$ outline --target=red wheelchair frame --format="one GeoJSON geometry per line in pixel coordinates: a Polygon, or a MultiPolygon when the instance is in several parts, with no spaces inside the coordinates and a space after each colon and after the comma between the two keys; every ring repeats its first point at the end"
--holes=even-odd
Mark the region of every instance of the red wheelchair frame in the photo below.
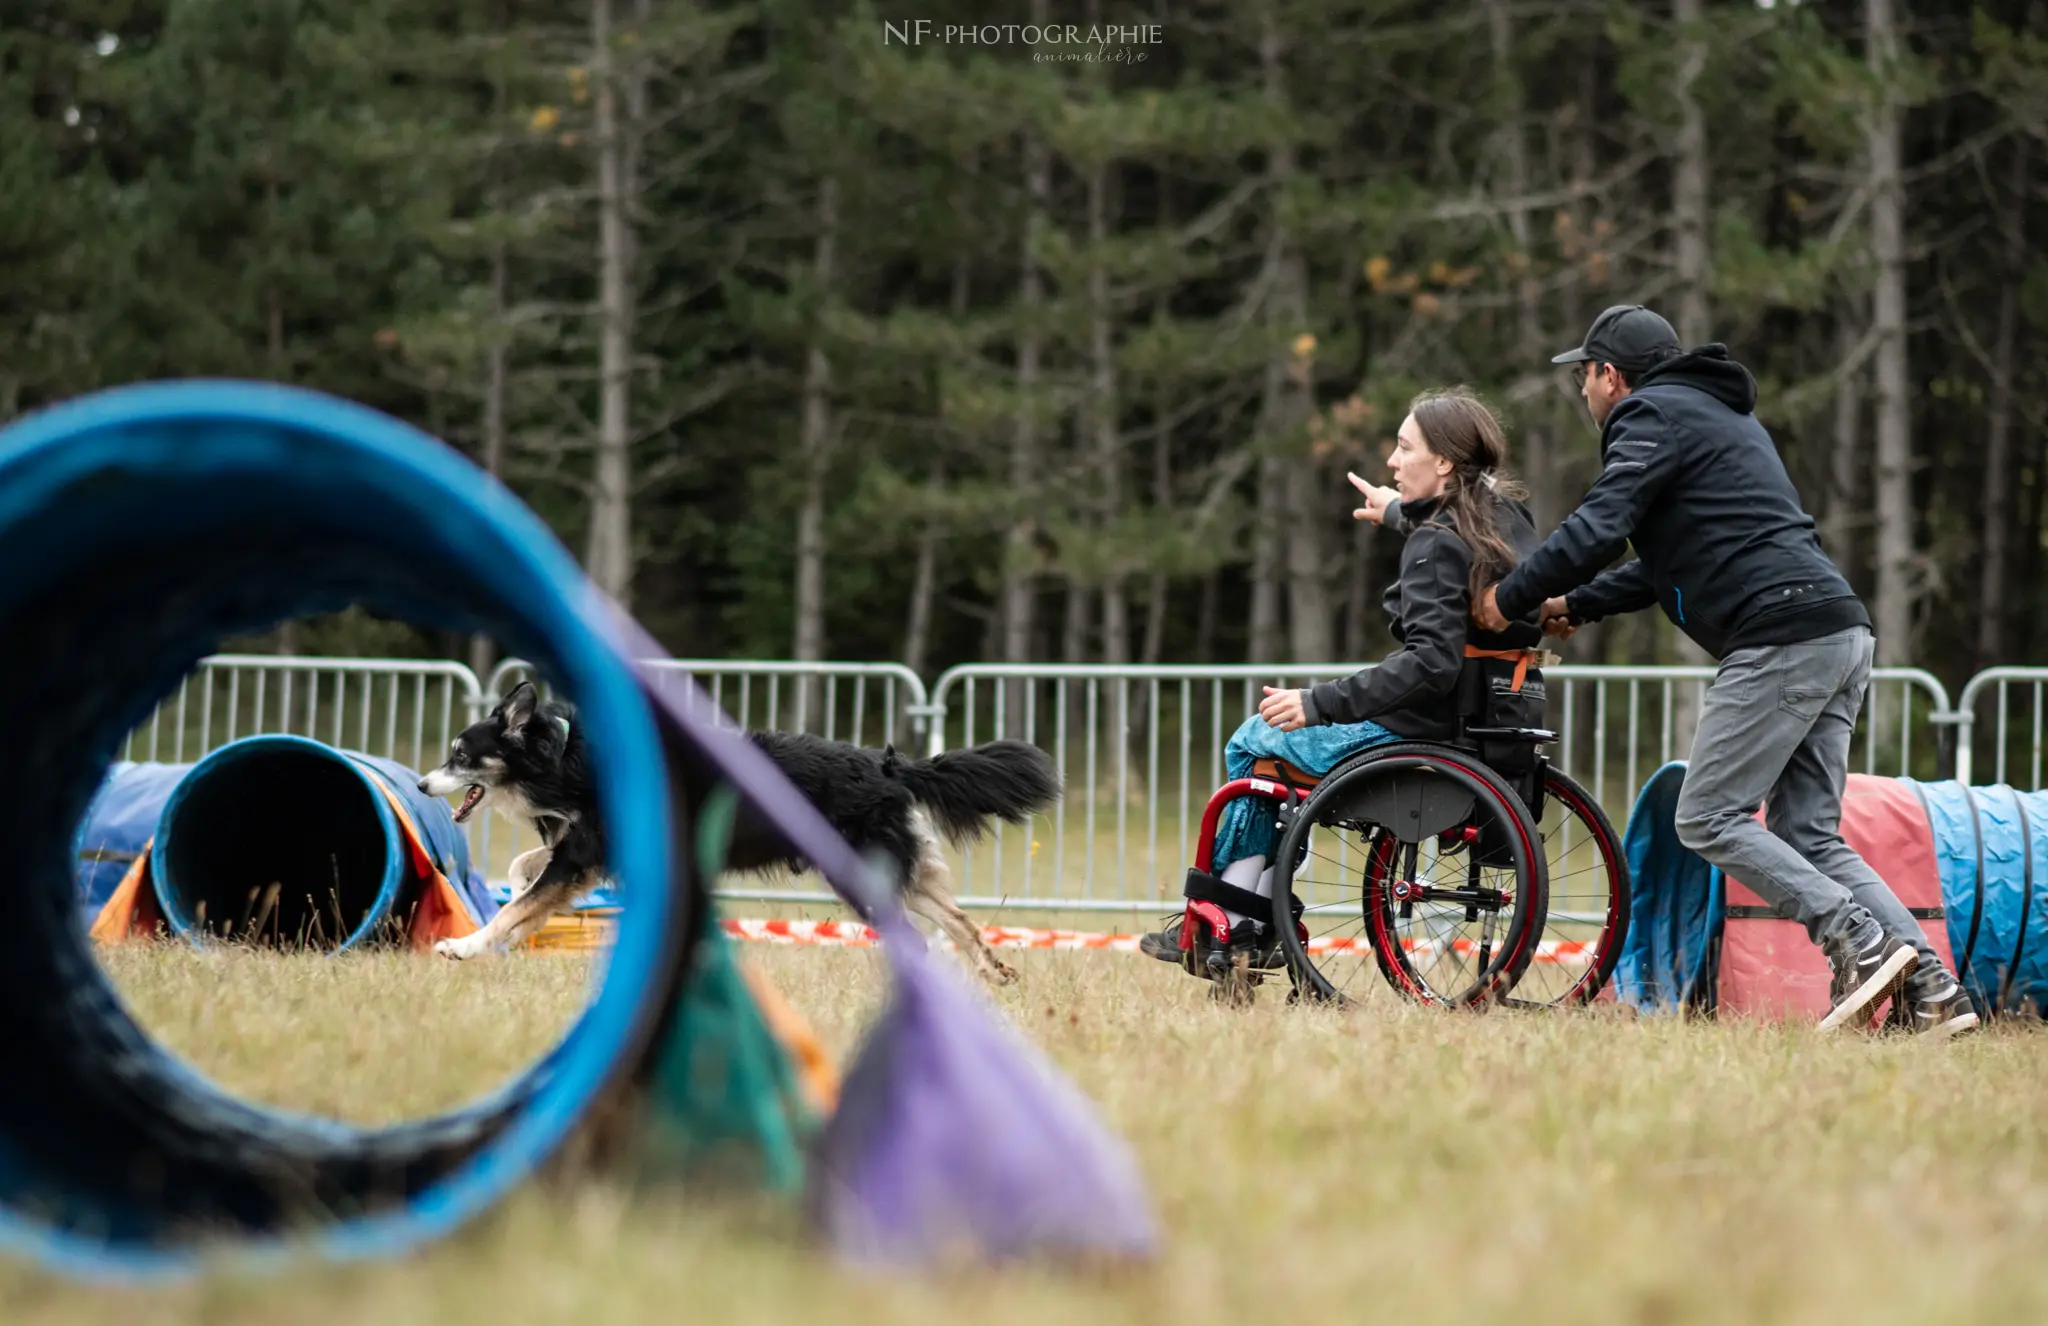
{"type": "MultiPolygon", "coordinates": [[[[1296,809],[1306,800],[1306,793],[1290,784],[1256,776],[1228,781],[1212,795],[1204,811],[1196,853],[1195,868],[1205,874],[1211,873],[1216,828],[1225,806],[1242,796],[1256,796],[1283,802],[1296,809]]],[[[1188,899],[1179,935],[1179,948],[1185,956],[1193,952],[1196,922],[1204,923],[1219,942],[1228,943],[1231,934],[1228,914],[1220,905],[1202,900],[1188,899]]],[[[1305,924],[1297,922],[1302,940],[1306,943],[1308,936],[1305,924]]],[[[1183,956],[1183,965],[1190,964],[1191,958],[1183,956]]]]}

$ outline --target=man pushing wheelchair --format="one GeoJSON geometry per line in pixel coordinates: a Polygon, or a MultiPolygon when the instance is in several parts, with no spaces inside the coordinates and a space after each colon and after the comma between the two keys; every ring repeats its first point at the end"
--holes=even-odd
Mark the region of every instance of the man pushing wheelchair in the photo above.
{"type": "Polygon", "coordinates": [[[1876,639],[1865,607],[1823,549],[1770,436],[1755,416],[1756,381],[1719,343],[1683,352],[1668,321],[1641,305],[1605,309],[1579,346],[1552,359],[1575,367],[1582,395],[1601,434],[1602,472],[1577,509],[1476,604],[1475,621],[1496,628],[1539,607],[1564,628],[1655,605],[1720,663],[1700,715],[1675,822],[1680,842],[1803,924],[1834,972],[1825,1031],[1866,1026],[1889,999],[1892,1024],[1943,1037],[1976,1027],[1978,1016],[1904,904],[1841,836],[1839,825],[1850,742],[1870,678],[1876,639]],[[1604,571],[1628,544],[1637,558],[1604,571]]]}

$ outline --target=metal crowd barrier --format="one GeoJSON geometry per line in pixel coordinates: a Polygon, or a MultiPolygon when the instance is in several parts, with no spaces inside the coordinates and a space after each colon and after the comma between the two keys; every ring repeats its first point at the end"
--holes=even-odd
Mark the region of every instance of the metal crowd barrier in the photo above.
{"type": "Polygon", "coordinates": [[[1988,783],[2008,784],[2024,790],[2038,790],[2043,786],[2044,688],[2048,688],[2048,667],[2006,666],[1987,669],[1971,678],[1958,697],[1956,708],[1957,741],[1956,778],[1966,783],[1974,782],[1979,753],[1988,756],[1988,783]],[[1989,728],[1978,728],[1979,706],[1988,697],[1994,702],[1989,728]]]}
{"type": "Polygon", "coordinates": [[[205,658],[126,740],[120,756],[125,760],[174,763],[194,762],[214,749],[251,734],[297,734],[420,768],[440,763],[452,737],[471,721],[482,692],[474,673],[460,662],[417,659],[330,658],[277,655],[216,655],[205,658]]]}
{"type": "MultiPolygon", "coordinates": [[[[914,671],[895,663],[804,663],[782,660],[677,660],[663,669],[695,677],[730,723],[750,729],[808,730],[831,738],[933,753],[1007,736],[1032,741],[1053,753],[1069,790],[1061,806],[1023,830],[999,826],[990,840],[956,855],[956,889],[969,905],[986,909],[1151,912],[1172,907],[1208,794],[1224,780],[1224,744],[1271,684],[1297,686],[1358,671],[1356,665],[1145,665],[971,664],[948,669],[928,690],[914,671]]],[[[451,661],[226,655],[206,659],[127,741],[123,758],[185,762],[252,732],[293,732],[425,769],[439,763],[452,737],[532,670],[518,659],[502,662],[481,686],[467,667],[451,661]]],[[[1876,669],[1851,766],[1872,773],[1943,777],[1951,739],[1956,777],[1970,777],[1973,744],[1991,756],[1995,781],[2024,764],[2033,787],[2041,785],[2046,668],[1998,668],[1973,678],[1953,711],[1940,681],[1920,668],[1876,669]],[[1978,702],[1996,693],[1996,725],[1975,730],[1978,702]]],[[[1643,780],[1664,761],[1686,757],[1711,667],[1558,666],[1547,669],[1550,725],[1560,733],[1551,758],[1598,796],[1619,828],[1643,780]]],[[[477,863],[495,880],[531,836],[486,813],[467,826],[477,863]]],[[[750,881],[728,897],[829,903],[824,891],[750,881]]]]}
{"type": "MultiPolygon", "coordinates": [[[[967,664],[947,670],[932,687],[932,752],[1007,736],[1033,741],[1055,754],[1070,795],[1045,824],[1023,834],[998,827],[992,842],[962,854],[955,884],[976,905],[1028,909],[1154,911],[1173,905],[1208,795],[1224,780],[1224,747],[1235,728],[1256,710],[1265,685],[1296,687],[1361,670],[1351,664],[1147,666],[967,664]]],[[[1549,689],[1548,724],[1560,733],[1550,758],[1595,793],[1619,829],[1641,784],[1662,762],[1686,758],[1711,667],[1561,665],[1544,670],[1549,689]]],[[[1939,680],[1921,669],[1876,669],[1850,766],[1874,773],[1936,775],[1949,699],[1939,680]]]]}

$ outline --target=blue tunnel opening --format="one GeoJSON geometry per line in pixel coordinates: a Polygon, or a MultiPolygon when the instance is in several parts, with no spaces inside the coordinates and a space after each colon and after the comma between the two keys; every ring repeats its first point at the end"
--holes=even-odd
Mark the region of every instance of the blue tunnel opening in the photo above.
{"type": "Polygon", "coordinates": [[[402,940],[401,892],[405,876],[404,848],[396,818],[368,775],[341,752],[302,737],[254,737],[223,747],[198,763],[164,802],[151,863],[157,897],[171,931],[183,937],[262,943],[288,948],[339,951],[368,940],[402,940]]]}
{"type": "Polygon", "coordinates": [[[611,612],[545,527],[490,479],[433,439],[373,411],[298,389],[239,383],[174,383],[107,392],[33,415],[0,433],[0,633],[0,716],[12,748],[0,767],[0,824],[14,848],[14,921],[0,933],[0,1062],[11,1066],[0,1100],[0,1243],[86,1275],[187,1274],[226,1244],[254,1256],[309,1246],[337,1258],[391,1253],[450,1230],[530,1173],[608,1093],[622,1090],[678,987],[701,910],[671,844],[679,814],[660,741],[611,612]],[[518,1081],[464,1111],[397,1127],[371,1130],[259,1108],[221,1090],[149,1040],[99,969],[78,916],[72,874],[73,835],[126,733],[225,637],[354,603],[381,613],[491,634],[544,666],[577,701],[591,741],[613,872],[632,908],[591,1006],[555,1051],[518,1081]]]}

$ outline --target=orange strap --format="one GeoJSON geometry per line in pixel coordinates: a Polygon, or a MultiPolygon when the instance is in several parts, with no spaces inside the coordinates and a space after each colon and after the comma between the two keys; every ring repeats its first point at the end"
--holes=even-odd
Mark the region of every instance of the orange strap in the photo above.
{"type": "Polygon", "coordinates": [[[1501,650],[1489,650],[1466,644],[1463,656],[1468,659],[1491,659],[1516,662],[1511,691],[1516,694],[1522,690],[1529,667],[1541,656],[1541,651],[1523,649],[1501,650]]]}

